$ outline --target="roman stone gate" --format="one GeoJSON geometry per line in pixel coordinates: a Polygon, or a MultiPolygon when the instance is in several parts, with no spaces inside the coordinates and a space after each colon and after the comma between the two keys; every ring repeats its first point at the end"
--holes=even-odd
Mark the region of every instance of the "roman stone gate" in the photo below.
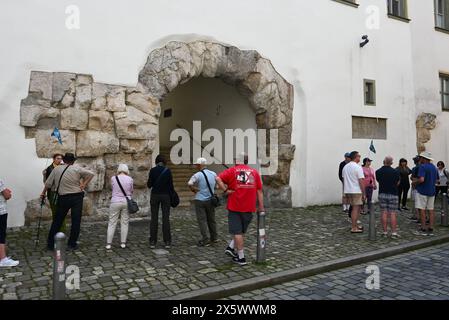
{"type": "MultiPolygon", "coordinates": [[[[109,199],[111,194],[109,180],[115,173],[118,163],[128,163],[135,182],[135,197],[142,209],[141,214],[147,214],[149,204],[149,193],[146,187],[147,172],[152,165],[153,154],[157,154],[160,108],[160,102],[179,85],[183,84],[196,77],[217,78],[237,88],[240,94],[247,98],[255,113],[257,128],[278,129],[279,141],[279,168],[275,175],[263,177],[267,206],[291,207],[291,189],[289,185],[290,165],[295,149],[291,142],[293,99],[293,87],[277,73],[270,61],[260,56],[258,52],[205,41],[197,41],[189,43],[173,42],[151,52],[144,67],[139,73],[138,82],[135,88],[94,82],[91,75],[62,72],[31,72],[28,96],[21,102],[20,123],[25,129],[26,138],[35,140],[37,156],[50,159],[55,152],[74,152],[79,159],[77,163],[97,173],[87,190],[84,213],[97,219],[108,214],[109,199]],[[51,134],[55,127],[59,128],[62,139],[62,145],[51,134]]],[[[27,202],[26,221],[32,220],[38,212],[39,199],[27,202]]]]}

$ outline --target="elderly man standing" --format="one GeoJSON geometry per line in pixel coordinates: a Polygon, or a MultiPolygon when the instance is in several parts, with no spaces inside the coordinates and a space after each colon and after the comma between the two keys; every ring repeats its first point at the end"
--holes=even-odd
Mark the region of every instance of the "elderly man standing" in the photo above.
{"type": "Polygon", "coordinates": [[[420,154],[420,165],[418,171],[417,177],[412,184],[416,185],[417,195],[416,193],[415,207],[420,211],[421,227],[420,234],[433,236],[433,230],[435,217],[434,210],[434,203],[436,191],[436,184],[438,180],[438,171],[434,164],[431,163],[433,160],[429,152],[424,152],[420,154]],[[426,229],[426,209],[429,213],[429,227],[426,229]]]}
{"type": "Polygon", "coordinates": [[[56,234],[60,229],[69,210],[71,210],[71,227],[70,236],[68,242],[68,248],[72,250],[78,249],[77,241],[79,237],[84,195],[84,190],[95,174],[79,166],[74,165],[76,158],[73,153],[66,153],[63,158],[64,164],[54,168],[50,175],[46,181],[45,186],[41,194],[41,198],[45,198],[46,192],[55,185],[57,197],[56,206],[56,214],[50,229],[47,242],[47,247],[50,251],[54,249],[54,238],[56,234]]]}
{"type": "Polygon", "coordinates": [[[341,180],[342,186],[342,200],[343,212],[345,213],[349,213],[349,210],[350,206],[348,202],[348,200],[344,192],[344,181],[342,173],[343,172],[343,168],[351,161],[349,152],[346,152],[344,156],[345,159],[339,164],[339,169],[338,174],[340,182],[341,180]]]}
{"type": "Polygon", "coordinates": [[[363,229],[358,226],[358,221],[361,210],[365,197],[364,178],[365,178],[362,167],[359,164],[361,156],[357,151],[350,152],[351,163],[350,161],[343,169],[342,174],[344,181],[344,192],[349,201],[350,205],[352,206],[351,217],[352,225],[351,229],[351,233],[362,233],[363,229]]]}
{"type": "Polygon", "coordinates": [[[376,178],[379,183],[379,202],[382,213],[381,222],[382,220],[383,236],[388,236],[387,226],[388,228],[388,215],[391,219],[392,238],[398,238],[397,229],[397,222],[396,211],[399,204],[398,187],[400,183],[400,172],[392,168],[393,160],[392,156],[386,156],[383,162],[384,166],[376,171],[376,178]]]}
{"type": "Polygon", "coordinates": [[[264,211],[262,184],[261,178],[257,170],[248,166],[248,156],[242,153],[236,161],[236,165],[222,172],[216,179],[219,186],[229,196],[227,205],[228,213],[228,217],[229,233],[234,237],[224,252],[232,257],[233,261],[242,266],[247,264],[244,254],[244,236],[253,217],[253,213],[256,212],[256,198],[259,206],[259,211],[264,211]]]}
{"type": "Polygon", "coordinates": [[[217,242],[217,230],[215,218],[215,208],[213,205],[211,200],[214,195],[214,193],[216,182],[216,173],[206,168],[207,159],[203,158],[198,158],[195,164],[198,172],[193,175],[188,182],[189,187],[195,195],[195,199],[194,201],[196,214],[202,239],[198,241],[198,246],[208,246],[212,243],[217,242]],[[207,232],[209,230],[210,238],[208,236],[207,232]]]}

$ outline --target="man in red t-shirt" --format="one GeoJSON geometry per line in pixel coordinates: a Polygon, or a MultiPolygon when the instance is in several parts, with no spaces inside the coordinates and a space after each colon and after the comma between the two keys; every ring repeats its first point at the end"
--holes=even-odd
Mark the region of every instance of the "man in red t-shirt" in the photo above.
{"type": "Polygon", "coordinates": [[[229,245],[226,249],[225,253],[231,256],[235,262],[241,265],[246,265],[246,260],[244,254],[244,240],[243,236],[246,232],[256,209],[256,198],[258,201],[259,207],[259,211],[264,211],[262,183],[259,173],[255,169],[248,166],[248,158],[245,154],[236,160],[236,166],[223,171],[216,179],[218,185],[228,196],[227,208],[229,212],[228,217],[229,231],[233,238],[229,245]]]}

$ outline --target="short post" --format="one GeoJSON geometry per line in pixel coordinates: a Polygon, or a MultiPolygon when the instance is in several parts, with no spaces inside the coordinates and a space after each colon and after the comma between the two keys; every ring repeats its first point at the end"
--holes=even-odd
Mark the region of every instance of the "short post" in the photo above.
{"type": "Polygon", "coordinates": [[[65,271],[65,241],[66,237],[64,233],[58,232],[55,236],[55,249],[54,253],[53,276],[53,300],[65,300],[66,296],[65,271]]]}
{"type": "Polygon", "coordinates": [[[265,223],[266,213],[264,212],[258,212],[257,215],[257,251],[256,262],[259,263],[264,263],[266,259],[266,253],[265,255],[266,247],[266,236],[265,223]]]}
{"type": "Polygon", "coordinates": [[[448,207],[448,199],[447,194],[443,194],[442,197],[442,207],[443,209],[441,213],[441,225],[446,227],[449,226],[448,207]]]}
{"type": "Polygon", "coordinates": [[[370,210],[369,213],[369,240],[374,241],[376,240],[376,223],[374,210],[370,210]]]}

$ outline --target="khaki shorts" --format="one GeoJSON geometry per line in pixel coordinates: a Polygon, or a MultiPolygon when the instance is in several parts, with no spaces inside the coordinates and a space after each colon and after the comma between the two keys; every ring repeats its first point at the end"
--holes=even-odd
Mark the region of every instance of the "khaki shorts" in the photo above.
{"type": "Polygon", "coordinates": [[[415,207],[416,209],[427,210],[434,210],[434,203],[435,197],[433,196],[427,196],[423,195],[418,192],[417,191],[415,198],[415,207]]]}
{"type": "Polygon", "coordinates": [[[362,196],[361,192],[360,194],[348,194],[344,195],[346,196],[348,200],[350,205],[352,206],[363,205],[362,196]]]}

